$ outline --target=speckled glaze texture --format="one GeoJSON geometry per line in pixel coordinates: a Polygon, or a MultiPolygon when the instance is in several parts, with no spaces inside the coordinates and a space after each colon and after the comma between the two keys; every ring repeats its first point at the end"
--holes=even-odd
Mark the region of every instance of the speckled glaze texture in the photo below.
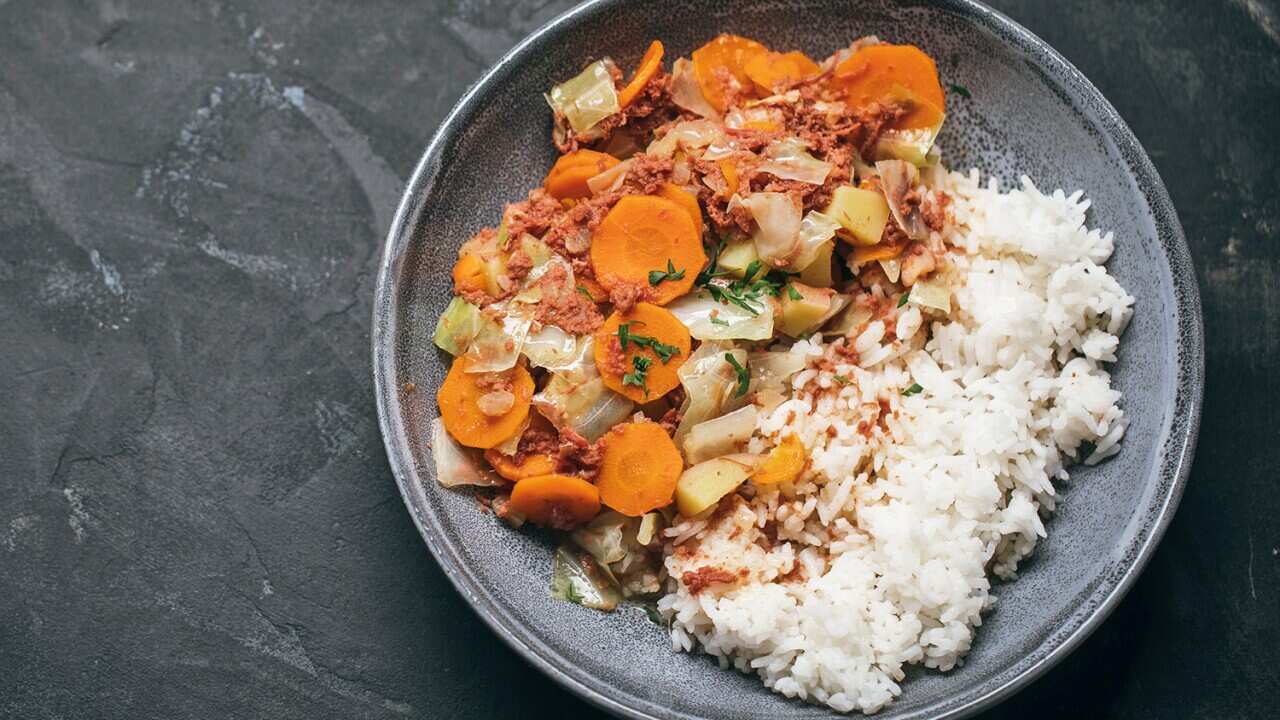
{"type": "Polygon", "coordinates": [[[996,586],[999,603],[987,617],[964,666],[948,673],[911,671],[901,697],[878,718],[962,717],[1007,697],[1060,659],[1101,623],[1141,570],[1168,523],[1181,494],[1193,453],[1203,386],[1203,345],[1199,303],[1190,258],[1174,209],[1149,159],[1112,107],[1085,78],[1043,42],[998,13],[972,2],[634,2],[597,0],[562,15],[512,50],[458,103],[428,147],[405,193],[387,241],[374,302],[373,362],[383,436],[405,501],[431,552],[483,619],[530,662],[570,689],[619,716],[642,718],[817,718],[834,713],[768,692],[755,677],[720,669],[708,656],[673,653],[664,632],[634,609],[605,615],[548,598],[552,540],[537,531],[514,532],[479,507],[471,493],[445,490],[435,482],[426,435],[448,359],[429,342],[434,323],[450,296],[448,271],[459,245],[540,181],[554,156],[542,92],[606,50],[626,68],[636,61],[651,37],[663,39],[670,57],[685,55],[718,31],[750,35],[775,48],[800,48],[819,58],[864,34],[919,45],[937,59],[944,82],[970,87],[972,99],[949,93],[948,121],[941,140],[945,162],[954,169],[978,168],[1009,185],[1026,173],[1043,189],[1084,188],[1093,202],[1089,223],[1115,232],[1117,249],[1108,267],[1138,301],[1113,374],[1131,424],[1120,455],[1096,468],[1080,468],[1060,488],[1061,504],[1019,581],[996,586]]]}

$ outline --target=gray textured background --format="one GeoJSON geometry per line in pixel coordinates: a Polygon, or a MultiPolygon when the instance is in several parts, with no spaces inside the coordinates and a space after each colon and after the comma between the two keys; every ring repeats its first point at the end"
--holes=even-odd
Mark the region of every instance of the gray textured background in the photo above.
{"type": "MultiPolygon", "coordinates": [[[[423,548],[394,487],[377,432],[368,357],[371,271],[404,178],[453,100],[504,50],[569,3],[232,2],[0,0],[0,594],[0,718],[221,718],[594,716],[590,710],[519,661],[468,610],[423,548]]],[[[1169,1],[1138,4],[994,2],[1057,48],[1100,87],[1142,140],[1169,186],[1195,256],[1206,313],[1208,382],[1197,462],[1181,508],[1154,561],[1115,615],[1074,656],[988,717],[1271,718],[1280,699],[1280,503],[1275,496],[1280,455],[1280,247],[1280,149],[1280,13],[1273,1],[1169,1]]]]}

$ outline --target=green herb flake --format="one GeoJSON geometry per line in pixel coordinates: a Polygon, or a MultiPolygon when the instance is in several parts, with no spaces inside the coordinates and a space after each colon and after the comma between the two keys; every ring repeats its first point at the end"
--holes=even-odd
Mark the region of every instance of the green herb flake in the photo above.
{"type": "Polygon", "coordinates": [[[623,385],[630,385],[642,388],[647,396],[648,392],[646,384],[647,371],[652,366],[652,361],[648,358],[641,356],[634,356],[632,360],[633,362],[634,371],[624,375],[622,379],[623,385]]]}
{"type": "Polygon", "coordinates": [[[672,260],[668,259],[667,266],[667,270],[663,271],[660,270],[650,271],[648,275],[649,285],[656,286],[665,281],[676,281],[685,278],[685,270],[681,269],[677,271],[673,264],[672,260]]]}
{"type": "Polygon", "coordinates": [[[750,381],[750,373],[737,359],[732,352],[726,352],[724,356],[725,360],[732,366],[736,373],[737,377],[737,385],[734,397],[743,397],[748,392],[750,381]]]}
{"type": "Polygon", "coordinates": [[[647,603],[641,606],[641,607],[649,621],[661,627],[666,627],[666,622],[655,605],[647,603]]]}
{"type": "Polygon", "coordinates": [[[949,83],[948,85],[951,90],[965,98],[968,99],[972,97],[970,90],[965,86],[955,83],[949,83]]]}
{"type": "Polygon", "coordinates": [[[711,317],[710,322],[715,325],[728,327],[730,323],[724,320],[717,317],[711,317]]]}
{"type": "Polygon", "coordinates": [[[793,286],[789,285],[787,287],[788,297],[793,301],[799,301],[803,299],[803,295],[793,286]]]}
{"type": "Polygon", "coordinates": [[[582,285],[578,285],[576,289],[580,293],[586,297],[593,302],[596,302],[596,300],[591,293],[586,287],[582,285]]]}
{"type": "Polygon", "coordinates": [[[839,384],[845,386],[852,384],[853,381],[847,376],[837,374],[832,378],[839,384]]]}
{"type": "Polygon", "coordinates": [[[619,340],[620,347],[624,352],[630,344],[640,348],[648,348],[666,365],[672,357],[680,354],[680,349],[673,345],[665,344],[652,337],[633,333],[629,328],[635,324],[643,324],[634,322],[620,323],[616,335],[619,340]]]}
{"type": "Polygon", "coordinates": [[[910,289],[909,289],[901,295],[897,303],[896,307],[899,308],[903,307],[909,300],[910,293],[910,289]]]}
{"type": "Polygon", "coordinates": [[[901,397],[908,397],[920,393],[923,389],[921,385],[917,383],[913,383],[912,385],[901,392],[901,397]]]}

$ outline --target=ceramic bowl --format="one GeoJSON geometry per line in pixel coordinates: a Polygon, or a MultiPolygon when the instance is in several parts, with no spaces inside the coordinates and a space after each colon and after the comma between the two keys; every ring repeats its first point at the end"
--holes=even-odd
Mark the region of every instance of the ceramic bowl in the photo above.
{"type": "Polygon", "coordinates": [[[535,666],[580,696],[620,716],[639,718],[811,718],[835,715],[827,709],[771,694],[755,677],[721,669],[706,655],[673,653],[663,631],[637,610],[603,614],[549,598],[552,539],[536,531],[514,531],[478,507],[470,493],[444,489],[436,483],[427,438],[436,392],[449,360],[430,343],[435,320],[450,298],[450,269],[459,245],[542,179],[554,158],[543,91],[605,53],[632,68],[652,37],[664,41],[669,59],[685,55],[722,30],[753,37],[776,49],[799,48],[820,58],[864,34],[917,45],[937,59],[942,79],[971,89],[971,98],[949,95],[948,119],[939,145],[952,169],[978,168],[1008,185],[1029,174],[1041,188],[1084,188],[1093,200],[1089,223],[1113,231],[1118,241],[1109,269],[1136,298],[1136,310],[1112,372],[1131,423],[1120,455],[1094,468],[1078,468],[1061,488],[1061,503],[1017,582],[996,585],[999,602],[981,626],[964,665],[950,672],[910,671],[901,697],[878,716],[883,719],[960,717],[995,703],[1040,675],[1095,630],[1137,577],[1170,520],[1189,470],[1198,420],[1203,374],[1201,318],[1189,253],[1168,194],[1145,153],[1107,99],[1052,48],[1001,14],[967,0],[920,2],[857,1],[661,2],[594,0],[561,15],[515,47],[470,90],[443,122],[410,180],[386,242],[374,303],[373,360],[382,433],[402,495],[427,545],[457,588],[495,632],[535,666]]]}

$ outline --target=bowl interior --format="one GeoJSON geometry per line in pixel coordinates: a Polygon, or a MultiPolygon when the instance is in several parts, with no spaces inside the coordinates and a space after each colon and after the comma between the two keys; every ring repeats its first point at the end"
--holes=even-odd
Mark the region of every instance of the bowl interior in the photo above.
{"type": "Polygon", "coordinates": [[[1162,186],[1139,146],[1095,89],[1039,42],[1001,17],[969,3],[811,2],[600,2],[587,5],[515,50],[452,114],[411,182],[388,248],[375,309],[375,369],[388,452],[415,520],[441,564],[490,624],[536,664],[599,704],[632,716],[746,718],[821,717],[828,711],[771,694],[754,678],[723,670],[705,656],[672,653],[664,632],[635,609],[604,615],[548,598],[552,540],[534,531],[513,532],[464,493],[438,487],[426,438],[448,358],[430,343],[434,322],[450,298],[449,270],[459,245],[540,181],[554,158],[543,91],[603,53],[631,68],[651,38],[661,38],[670,58],[685,55],[719,31],[749,35],[776,49],[798,48],[820,58],[864,34],[918,45],[937,59],[943,81],[968,87],[971,99],[949,92],[947,125],[940,142],[945,162],[954,169],[978,168],[1009,186],[1026,174],[1042,189],[1084,189],[1093,202],[1089,224],[1115,232],[1117,249],[1109,268],[1138,302],[1113,373],[1131,423],[1121,454],[1098,467],[1073,471],[1043,540],[1017,582],[997,586],[998,604],[986,619],[964,666],[948,673],[912,671],[901,698],[880,717],[933,717],[967,712],[1012,690],[1077,642],[1124,589],[1171,514],[1189,458],[1199,399],[1199,318],[1186,247],[1162,186]]]}

